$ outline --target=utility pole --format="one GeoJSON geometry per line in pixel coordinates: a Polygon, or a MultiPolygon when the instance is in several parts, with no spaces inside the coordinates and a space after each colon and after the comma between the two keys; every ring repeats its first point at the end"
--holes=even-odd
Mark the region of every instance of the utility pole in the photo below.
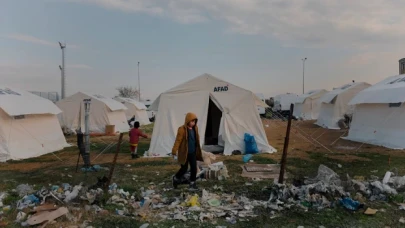
{"type": "Polygon", "coordinates": [[[138,101],[141,102],[141,92],[140,77],[139,69],[140,67],[140,62],[138,62],[138,101]]]}
{"type": "Polygon", "coordinates": [[[65,97],[65,66],[65,58],[64,51],[66,47],[66,44],[61,44],[63,43],[59,42],[60,47],[62,51],[62,66],[59,66],[59,67],[61,71],[61,99],[64,99],[65,97]]]}
{"type": "Polygon", "coordinates": [[[85,166],[89,167],[90,165],[90,124],[90,118],[89,120],[90,114],[90,109],[91,99],[84,99],[83,102],[84,102],[85,114],[85,135],[84,133],[85,139],[85,143],[84,141],[85,147],[85,155],[83,159],[85,164],[85,166]]]}
{"type": "Polygon", "coordinates": [[[302,59],[303,63],[303,94],[305,94],[305,61],[308,59],[306,57],[302,59]]]}

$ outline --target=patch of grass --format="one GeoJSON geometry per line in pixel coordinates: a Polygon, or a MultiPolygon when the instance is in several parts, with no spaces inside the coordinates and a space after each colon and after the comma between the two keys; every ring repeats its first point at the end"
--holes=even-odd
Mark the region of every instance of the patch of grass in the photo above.
{"type": "Polygon", "coordinates": [[[100,217],[95,220],[91,225],[94,227],[110,227],[129,228],[138,227],[144,224],[137,220],[125,217],[114,217],[108,216],[106,217],[100,217]]]}
{"type": "Polygon", "coordinates": [[[20,200],[21,197],[18,196],[18,194],[13,192],[9,192],[5,198],[3,200],[3,204],[6,205],[13,205],[19,200],[20,200]]]}
{"type": "Polygon", "coordinates": [[[252,161],[253,159],[255,163],[260,164],[277,164],[277,161],[274,160],[270,158],[266,157],[266,155],[257,155],[252,157],[252,161]]]}

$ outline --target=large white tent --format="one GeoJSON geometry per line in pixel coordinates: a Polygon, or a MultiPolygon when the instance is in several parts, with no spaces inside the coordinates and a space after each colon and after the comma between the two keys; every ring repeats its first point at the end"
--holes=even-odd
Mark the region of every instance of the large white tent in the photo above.
{"type": "Polygon", "coordinates": [[[273,98],[274,100],[274,105],[273,110],[276,111],[289,111],[290,109],[290,105],[296,103],[297,99],[298,99],[298,95],[293,93],[288,93],[284,94],[281,94],[277,95],[273,98]]]}
{"type": "Polygon", "coordinates": [[[370,84],[363,82],[357,82],[344,85],[329,92],[322,96],[320,100],[321,104],[321,109],[316,124],[322,127],[332,129],[340,129],[338,125],[338,121],[344,117],[344,114],[352,114],[353,112],[354,106],[349,105],[350,100],[361,91],[371,86],[370,84]]]}
{"type": "Polygon", "coordinates": [[[8,87],[0,86],[0,161],[25,159],[42,155],[60,150],[69,145],[67,144],[56,115],[62,111],[49,100],[45,99],[26,91],[8,87]]]}
{"type": "Polygon", "coordinates": [[[255,94],[250,91],[238,87],[207,74],[204,74],[200,76],[173,88],[161,94],[148,109],[152,110],[156,110],[160,113],[157,117],[153,131],[149,152],[149,156],[165,156],[170,153],[175,140],[178,127],[184,125],[184,121],[186,113],[191,112],[197,114],[201,145],[217,145],[224,146],[224,155],[231,155],[234,150],[245,151],[244,140],[244,134],[249,133],[254,135],[260,152],[275,152],[276,150],[269,145],[259,114],[256,107],[259,105],[267,107],[255,94]]]}
{"type": "Polygon", "coordinates": [[[350,127],[349,134],[345,139],[382,146],[395,149],[401,149],[405,148],[405,81],[405,75],[396,75],[388,78],[360,92],[350,101],[349,105],[355,105],[355,109],[350,127]]]}
{"type": "Polygon", "coordinates": [[[119,97],[114,97],[114,101],[115,100],[122,103],[123,104],[128,108],[125,112],[128,120],[135,116],[136,121],[137,121],[142,125],[146,125],[150,124],[146,106],[142,103],[133,99],[129,98],[119,97]]]}
{"type": "Polygon", "coordinates": [[[125,113],[127,109],[123,104],[110,98],[99,95],[91,95],[81,92],[75,94],[55,103],[63,112],[58,116],[62,127],[67,131],[73,132],[80,127],[84,132],[85,109],[83,99],[91,99],[90,110],[90,133],[105,133],[106,125],[115,125],[115,132],[128,132],[129,127],[125,113]]]}
{"type": "Polygon", "coordinates": [[[321,105],[320,100],[321,97],[329,91],[323,90],[313,90],[299,96],[295,104],[294,109],[293,115],[301,119],[306,120],[315,120],[318,118],[320,110],[321,105]]]}

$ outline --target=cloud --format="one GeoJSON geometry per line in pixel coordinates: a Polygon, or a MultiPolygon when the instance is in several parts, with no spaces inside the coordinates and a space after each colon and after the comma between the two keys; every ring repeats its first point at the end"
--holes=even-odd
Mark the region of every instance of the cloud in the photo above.
{"type": "Polygon", "coordinates": [[[69,64],[65,66],[67,67],[65,68],[70,69],[68,68],[77,69],[93,69],[92,67],[84,64],[69,64]]]}
{"type": "Polygon", "coordinates": [[[114,10],[120,10],[126,12],[143,13],[170,18],[181,23],[203,23],[211,21],[221,21],[226,23],[227,31],[241,34],[270,36],[279,40],[284,46],[319,47],[332,46],[366,48],[376,43],[387,42],[401,43],[405,32],[405,15],[402,11],[405,7],[405,1],[391,0],[355,1],[351,0],[308,0],[304,1],[300,0],[80,0],[67,0],[76,2],[91,4],[114,10]]]}
{"type": "MultiPolygon", "coordinates": [[[[18,34],[10,34],[3,37],[14,40],[26,42],[43,45],[46,46],[59,47],[59,45],[57,41],[53,42],[41,39],[30,35],[18,34]]],[[[67,47],[70,48],[78,48],[78,46],[73,44],[67,44],[67,47]]]]}

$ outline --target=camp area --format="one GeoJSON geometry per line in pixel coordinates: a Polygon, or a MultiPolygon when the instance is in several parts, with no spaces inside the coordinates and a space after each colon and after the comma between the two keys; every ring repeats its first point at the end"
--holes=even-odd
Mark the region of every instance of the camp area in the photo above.
{"type": "Polygon", "coordinates": [[[312,0],[27,0],[0,0],[0,182],[0,228],[310,228],[405,228],[405,0],[388,1],[312,0]]]}

